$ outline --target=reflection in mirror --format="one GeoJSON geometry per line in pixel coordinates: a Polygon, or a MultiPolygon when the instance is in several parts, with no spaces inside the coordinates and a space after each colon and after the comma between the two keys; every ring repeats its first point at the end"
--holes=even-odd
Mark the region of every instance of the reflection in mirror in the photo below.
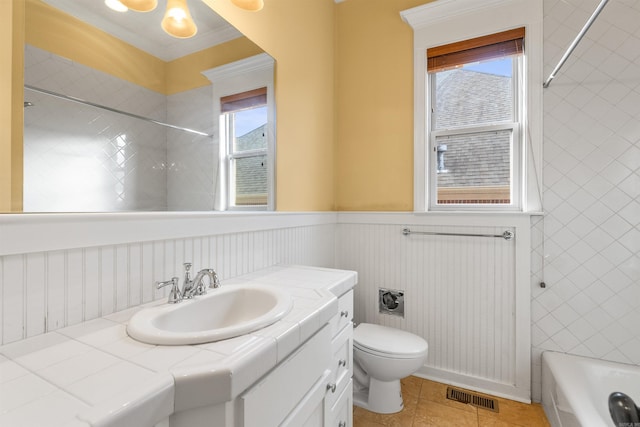
{"type": "Polygon", "coordinates": [[[268,113],[267,102],[267,87],[220,98],[222,115],[221,122],[224,129],[223,134],[229,136],[225,142],[227,150],[222,154],[229,157],[229,206],[233,208],[244,206],[267,206],[268,200],[268,194],[267,151],[268,147],[267,134],[268,113]]]}
{"type": "Polygon", "coordinates": [[[275,154],[275,107],[273,86],[274,76],[274,60],[268,55],[264,53],[202,72],[213,84],[213,101],[214,116],[219,117],[217,133],[220,137],[219,152],[220,163],[218,207],[222,210],[242,210],[275,209],[275,154]]]}
{"type": "MultiPolygon", "coordinates": [[[[172,129],[143,120],[25,89],[25,101],[33,104],[25,109],[24,150],[25,161],[24,178],[24,210],[28,212],[84,212],[182,210],[212,210],[217,168],[216,154],[218,150],[213,138],[172,129]]],[[[31,46],[25,46],[25,83],[59,93],[73,93],[75,97],[160,121],[179,124],[210,134],[212,130],[213,114],[211,91],[209,86],[167,96],[163,95],[31,46]]]]}
{"type": "MultiPolygon", "coordinates": [[[[235,31],[236,35],[224,38],[222,43],[234,43],[244,49],[235,49],[235,56],[224,60],[214,57],[211,46],[217,42],[205,25],[198,23],[204,13],[216,14],[200,1],[188,3],[207,45],[201,40],[191,47],[175,44],[185,40],[170,39],[165,58],[158,61],[166,70],[159,74],[167,80],[158,85],[155,76],[149,76],[149,86],[117,74],[128,66],[126,56],[116,73],[81,59],[105,48],[104,39],[99,46],[86,46],[87,54],[80,53],[79,58],[67,58],[29,34],[29,12],[42,6],[41,0],[27,0],[27,43],[25,47],[24,212],[192,211],[213,209],[220,180],[218,170],[219,140],[215,133],[212,85],[200,72],[218,65],[261,52],[259,48],[235,31]],[[186,53],[192,51],[188,57],[177,57],[176,52],[186,53]],[[74,102],[67,97],[83,99],[89,103],[74,102]],[[196,129],[198,133],[185,131],[177,128],[196,129]],[[157,122],[170,124],[174,127],[161,126],[157,122]]],[[[82,2],[63,0],[45,0],[66,7],[76,8],[91,5],[92,13],[105,13],[99,19],[119,19],[121,15],[107,9],[103,2],[82,2]]],[[[137,24],[145,33],[162,33],[146,45],[157,42],[158,37],[169,37],[161,31],[159,21],[148,26],[137,24]]],[[[109,30],[113,35],[113,22],[109,30]]],[[[56,26],[63,19],[57,18],[56,26]]],[[[129,28],[121,31],[131,33],[129,28]]],[[[164,7],[162,0],[159,9],[164,7]]]]}

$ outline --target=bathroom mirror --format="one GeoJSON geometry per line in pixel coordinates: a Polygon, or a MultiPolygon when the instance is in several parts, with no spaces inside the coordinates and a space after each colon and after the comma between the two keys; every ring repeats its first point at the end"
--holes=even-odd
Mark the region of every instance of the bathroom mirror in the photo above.
{"type": "Polygon", "coordinates": [[[262,53],[262,49],[246,38],[200,0],[189,0],[187,4],[199,31],[195,37],[177,40],[160,29],[167,1],[161,0],[153,12],[117,12],[108,8],[103,0],[88,1],[66,0],[26,0],[24,122],[24,212],[206,211],[214,209],[218,184],[219,143],[217,139],[211,83],[202,75],[202,71],[262,53]]]}

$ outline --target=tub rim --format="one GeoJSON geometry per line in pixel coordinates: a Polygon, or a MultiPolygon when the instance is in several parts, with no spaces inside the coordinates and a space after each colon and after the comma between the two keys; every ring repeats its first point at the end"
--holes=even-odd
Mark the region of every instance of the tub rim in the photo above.
{"type": "MultiPolygon", "coordinates": [[[[569,404],[575,417],[580,423],[582,427],[602,427],[603,415],[593,404],[587,405],[583,402],[594,402],[593,395],[587,385],[592,382],[584,377],[584,364],[588,363],[612,368],[636,371],[640,377],[640,366],[636,365],[610,361],[554,351],[548,350],[542,353],[542,359],[543,371],[546,366],[551,371],[556,387],[562,390],[562,395],[569,404]],[[576,387],[576,384],[582,384],[584,387],[576,387]]],[[[608,415],[608,408],[604,402],[606,414],[604,421],[608,426],[616,427],[613,421],[608,415]]],[[[545,388],[550,386],[545,384],[543,374],[543,397],[545,388]]]]}

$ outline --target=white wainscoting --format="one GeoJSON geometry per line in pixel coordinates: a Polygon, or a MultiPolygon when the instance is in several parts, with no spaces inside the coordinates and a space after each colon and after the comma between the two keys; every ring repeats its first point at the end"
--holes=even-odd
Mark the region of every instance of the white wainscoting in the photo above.
{"type": "Polygon", "coordinates": [[[530,223],[528,214],[478,215],[390,213],[254,213],[220,214],[189,213],[177,214],[140,213],[136,214],[30,215],[5,215],[0,222],[0,289],[2,293],[0,338],[2,343],[12,342],[149,302],[164,295],[154,289],[154,281],[181,275],[183,261],[193,261],[194,269],[213,267],[225,279],[280,263],[343,268],[358,271],[360,281],[355,291],[355,319],[397,327],[425,337],[429,343],[429,358],[419,375],[523,401],[530,399],[530,223]],[[377,313],[377,287],[405,290],[406,300],[405,320],[377,313]],[[498,238],[402,235],[403,225],[415,230],[499,234],[506,230],[515,231],[515,240],[508,241],[498,238]]]}
{"type": "Polygon", "coordinates": [[[136,306],[162,297],[167,291],[156,291],[154,282],[182,275],[182,262],[191,261],[196,271],[201,268],[215,268],[222,280],[280,263],[333,267],[335,240],[335,213],[268,213],[228,215],[227,214],[164,214],[24,215],[4,216],[0,223],[0,288],[2,299],[0,306],[0,342],[5,344],[136,306]]]}
{"type": "Polygon", "coordinates": [[[429,344],[428,360],[419,374],[426,377],[524,401],[530,400],[530,344],[529,271],[530,225],[528,215],[447,215],[339,213],[338,217],[336,267],[359,271],[359,283],[355,290],[355,321],[376,323],[407,330],[425,338],[429,344]],[[378,287],[403,290],[405,294],[405,318],[378,313],[378,287]],[[472,234],[501,234],[506,230],[514,231],[516,238],[510,241],[501,238],[483,237],[403,235],[402,228],[408,225],[412,230],[472,234]]]}

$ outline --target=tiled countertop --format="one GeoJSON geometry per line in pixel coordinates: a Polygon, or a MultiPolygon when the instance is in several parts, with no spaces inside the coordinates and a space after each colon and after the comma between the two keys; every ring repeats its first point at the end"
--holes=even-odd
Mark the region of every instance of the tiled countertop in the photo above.
{"type": "Polygon", "coordinates": [[[286,288],[293,298],[293,308],[281,321],[253,333],[218,342],[183,346],[155,346],[133,340],[126,334],[126,323],[133,314],[146,307],[167,303],[162,300],[0,347],[0,426],[28,426],[116,426],[139,423],[155,424],[175,412],[232,400],[275,366],[326,323],[337,313],[337,296],[351,289],[357,281],[356,272],[299,266],[277,266],[222,282],[224,287],[243,283],[264,284],[286,288]]]}

